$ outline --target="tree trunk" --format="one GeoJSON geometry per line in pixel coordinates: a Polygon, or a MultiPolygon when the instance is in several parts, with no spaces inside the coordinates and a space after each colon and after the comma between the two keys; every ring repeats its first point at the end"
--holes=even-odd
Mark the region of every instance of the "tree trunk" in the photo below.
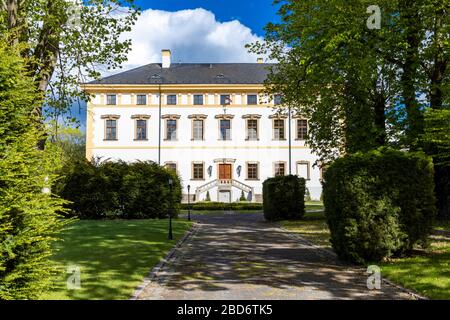
{"type": "MultiPolygon", "coordinates": [[[[7,0],[6,6],[8,17],[8,30],[12,31],[14,33],[18,32],[15,30],[17,26],[18,12],[19,8],[18,7],[18,0],[7,0]]],[[[18,37],[13,34],[11,44],[13,45],[17,45],[18,43],[18,37]]]]}
{"type": "Polygon", "coordinates": [[[416,6],[409,1],[401,1],[401,11],[400,13],[402,22],[405,29],[405,40],[407,45],[404,56],[402,68],[401,85],[402,88],[403,102],[405,106],[407,115],[407,127],[406,129],[407,143],[410,147],[414,148],[417,141],[424,128],[424,121],[422,112],[416,96],[416,82],[418,78],[417,71],[419,63],[420,29],[420,17],[416,6]]]}
{"type": "Polygon", "coordinates": [[[386,143],[386,126],[385,103],[385,98],[382,92],[377,92],[375,97],[374,106],[374,114],[375,112],[374,122],[377,133],[376,136],[375,141],[378,146],[384,146],[386,143]]]}

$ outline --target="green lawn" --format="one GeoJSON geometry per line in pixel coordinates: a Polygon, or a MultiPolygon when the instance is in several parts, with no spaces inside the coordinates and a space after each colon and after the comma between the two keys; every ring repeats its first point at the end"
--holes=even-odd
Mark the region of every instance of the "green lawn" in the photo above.
{"type": "Polygon", "coordinates": [[[184,219],[177,219],[173,221],[174,233],[174,240],[168,242],[168,220],[103,220],[99,221],[87,220],[77,221],[71,224],[63,234],[63,240],[56,244],[57,251],[52,259],[63,274],[54,279],[53,289],[42,297],[45,299],[129,299],[135,289],[149,273],[152,267],[156,265],[192,225],[184,219]],[[64,273],[69,265],[79,266],[81,270],[81,290],[67,290],[66,280],[69,275],[64,273]]]}
{"type": "Polygon", "coordinates": [[[297,233],[303,237],[317,245],[322,247],[331,248],[329,240],[329,230],[326,222],[324,216],[323,212],[307,212],[302,220],[288,221],[282,221],[282,226],[286,229],[291,232],[297,233]]]}
{"type": "MultiPolygon", "coordinates": [[[[404,258],[394,259],[380,264],[383,276],[405,287],[413,290],[427,297],[434,299],[450,299],[450,237],[434,235],[430,237],[430,247],[424,250],[420,249],[416,250],[412,256],[404,258]]],[[[304,220],[298,221],[283,221],[282,226],[289,231],[297,233],[317,245],[330,248],[328,227],[323,213],[306,213],[304,220]]],[[[437,229],[448,230],[449,223],[441,223],[436,226],[437,229]]]]}

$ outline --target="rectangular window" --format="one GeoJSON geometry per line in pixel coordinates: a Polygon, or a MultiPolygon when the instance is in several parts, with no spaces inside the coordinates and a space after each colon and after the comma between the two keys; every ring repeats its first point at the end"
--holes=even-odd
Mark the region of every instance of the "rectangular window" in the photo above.
{"type": "Polygon", "coordinates": [[[177,168],[177,164],[174,162],[167,162],[165,165],[166,168],[172,170],[176,172],[177,168]]]}
{"type": "Polygon", "coordinates": [[[275,176],[284,176],[285,174],[285,163],[283,162],[276,162],[275,165],[275,176]]]}
{"type": "Polygon", "coordinates": [[[247,95],[247,104],[250,105],[257,105],[257,95],[247,95]]]}
{"type": "Polygon", "coordinates": [[[170,119],[166,121],[166,140],[176,140],[177,136],[177,120],[171,119],[170,119]]]}
{"type": "Polygon", "coordinates": [[[305,161],[299,161],[301,162],[297,162],[297,175],[307,180],[311,179],[310,178],[309,163],[305,161]]]}
{"type": "Polygon", "coordinates": [[[203,95],[194,95],[194,105],[201,105],[205,104],[203,102],[203,95]]]}
{"type": "Polygon", "coordinates": [[[204,124],[203,120],[193,120],[193,140],[203,140],[204,135],[203,132],[203,124],[204,124]]]}
{"type": "Polygon", "coordinates": [[[198,180],[203,180],[204,178],[204,164],[202,163],[194,163],[193,166],[193,179],[198,180]]]}
{"type": "Polygon", "coordinates": [[[136,120],[136,140],[146,140],[147,138],[147,120],[136,120]]]}
{"type": "Polygon", "coordinates": [[[231,120],[220,120],[220,139],[223,140],[231,140],[231,120]]]}
{"type": "Polygon", "coordinates": [[[106,120],[105,141],[106,140],[117,140],[117,120],[106,120]]]}
{"type": "Polygon", "coordinates": [[[280,105],[281,103],[281,95],[275,95],[274,98],[274,105],[280,105]]]}
{"type": "Polygon", "coordinates": [[[247,120],[247,140],[258,140],[258,120],[254,119],[251,119],[247,120]]]}
{"type": "Polygon", "coordinates": [[[247,179],[250,180],[258,180],[258,164],[256,163],[247,163],[247,179]]]}
{"type": "Polygon", "coordinates": [[[273,123],[274,127],[274,139],[277,140],[284,140],[285,138],[285,121],[282,119],[275,119],[273,123]]]}
{"type": "Polygon", "coordinates": [[[112,94],[108,94],[107,97],[107,105],[116,105],[117,103],[117,96],[112,94]]]}
{"type": "Polygon", "coordinates": [[[167,98],[167,105],[176,105],[177,103],[177,96],[175,95],[168,95],[167,98]]]}
{"type": "Polygon", "coordinates": [[[302,119],[298,119],[300,120],[297,120],[297,139],[300,140],[305,140],[307,136],[308,131],[308,127],[307,120],[302,119]]]}
{"type": "Polygon", "coordinates": [[[227,105],[231,104],[231,102],[230,95],[221,95],[220,98],[220,104],[223,105],[227,105]]]}
{"type": "Polygon", "coordinates": [[[136,102],[137,105],[146,105],[147,103],[147,96],[145,95],[137,95],[136,98],[137,99],[136,102]]]}

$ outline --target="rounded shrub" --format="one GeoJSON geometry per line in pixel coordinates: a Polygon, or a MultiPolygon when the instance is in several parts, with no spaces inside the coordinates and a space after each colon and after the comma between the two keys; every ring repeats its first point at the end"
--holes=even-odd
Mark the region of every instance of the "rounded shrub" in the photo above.
{"type": "Polygon", "coordinates": [[[174,215],[178,215],[181,198],[181,182],[175,172],[166,169],[152,162],[138,162],[129,164],[121,161],[115,162],[106,161],[102,162],[98,160],[90,162],[86,160],[77,161],[68,168],[65,177],[60,181],[56,191],[61,197],[70,201],[69,208],[73,214],[83,219],[120,218],[161,218],[166,217],[170,208],[172,208],[174,215]],[[168,181],[171,177],[173,181],[173,187],[171,196],[168,181]]]}
{"type": "Polygon", "coordinates": [[[287,176],[279,176],[265,180],[263,184],[263,207],[265,219],[270,221],[296,219],[300,219],[303,217],[305,210],[305,179],[294,175],[289,175],[287,176]]]}
{"type": "Polygon", "coordinates": [[[339,158],[328,167],[324,175],[323,191],[325,211],[331,234],[331,242],[335,251],[341,259],[359,263],[379,261],[384,258],[410,250],[416,244],[425,245],[431,231],[433,219],[435,215],[435,199],[433,191],[433,166],[431,160],[422,153],[410,153],[384,148],[365,153],[358,153],[339,158]]]}

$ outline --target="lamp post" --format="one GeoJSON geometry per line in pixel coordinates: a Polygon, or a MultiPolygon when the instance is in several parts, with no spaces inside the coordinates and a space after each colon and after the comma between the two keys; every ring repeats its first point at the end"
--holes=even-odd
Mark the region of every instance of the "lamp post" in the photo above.
{"type": "Polygon", "coordinates": [[[188,194],[188,221],[191,221],[190,214],[191,210],[190,205],[190,185],[187,186],[188,194]]]}
{"type": "Polygon", "coordinates": [[[170,195],[169,210],[169,232],[168,239],[171,240],[173,239],[172,224],[172,200],[173,200],[172,196],[172,192],[173,182],[172,178],[169,178],[168,182],[169,184],[170,195]]]}

